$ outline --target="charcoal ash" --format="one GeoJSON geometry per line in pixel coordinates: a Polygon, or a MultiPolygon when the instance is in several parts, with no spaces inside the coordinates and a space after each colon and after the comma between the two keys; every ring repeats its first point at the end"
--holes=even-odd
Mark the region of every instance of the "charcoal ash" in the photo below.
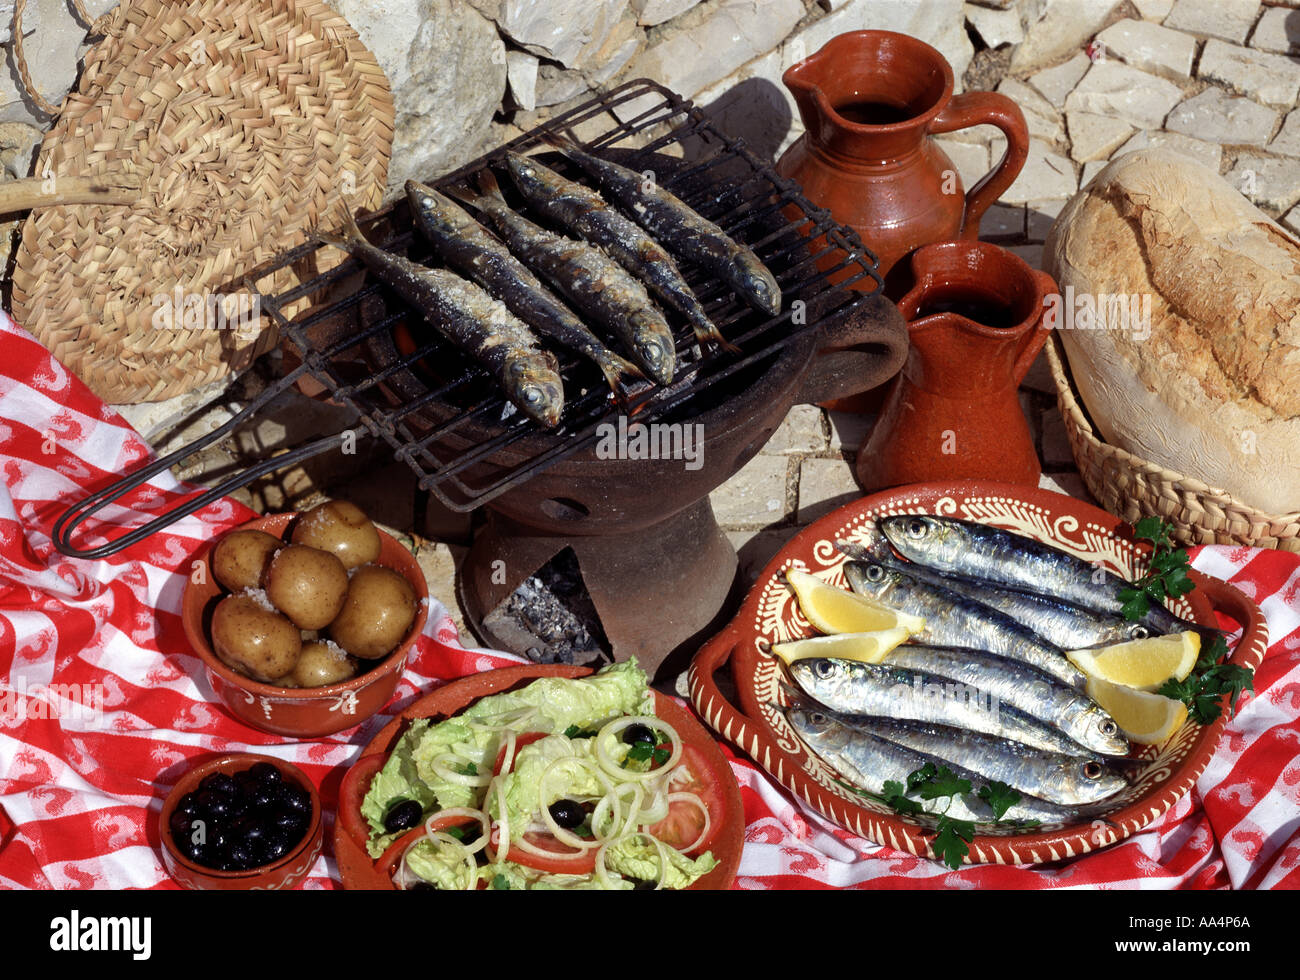
{"type": "Polygon", "coordinates": [[[510,597],[484,619],[495,635],[509,640],[512,649],[523,651],[533,662],[590,665],[612,660],[607,640],[582,578],[576,556],[571,548],[567,548],[519,585],[510,597]]]}

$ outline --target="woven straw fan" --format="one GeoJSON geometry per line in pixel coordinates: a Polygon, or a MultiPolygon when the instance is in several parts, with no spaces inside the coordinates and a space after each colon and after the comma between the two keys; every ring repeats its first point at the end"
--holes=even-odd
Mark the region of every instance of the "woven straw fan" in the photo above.
{"type": "MultiPolygon", "coordinates": [[[[160,401],[220,379],[274,346],[277,338],[267,319],[212,317],[213,307],[248,312],[242,275],[307,240],[316,228],[341,226],[344,211],[374,210],[382,201],[392,146],[394,110],[386,77],[351,25],[319,0],[127,0],[93,24],[90,33],[103,37],[87,55],[78,86],[57,110],[36,94],[21,53],[21,6],[15,3],[15,61],[33,99],[58,115],[42,145],[33,179],[0,185],[0,211],[34,209],[25,221],[13,275],[13,316],[108,403],[160,401]]],[[[281,293],[345,259],[337,250],[324,250],[256,285],[264,293],[281,293]]]]}

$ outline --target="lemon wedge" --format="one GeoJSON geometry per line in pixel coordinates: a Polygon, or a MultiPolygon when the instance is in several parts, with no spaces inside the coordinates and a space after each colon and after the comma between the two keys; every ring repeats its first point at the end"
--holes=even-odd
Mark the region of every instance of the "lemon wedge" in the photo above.
{"type": "Polygon", "coordinates": [[[817,629],[826,634],[863,633],[903,628],[910,635],[924,630],[925,618],[894,609],[875,600],[831,585],[807,572],[791,568],[785,571],[786,580],[794,591],[803,614],[817,629]]]}
{"type": "Polygon", "coordinates": [[[1182,681],[1190,674],[1197,662],[1200,652],[1200,635],[1191,630],[1178,633],[1122,642],[1101,647],[1067,652],[1067,659],[1088,676],[1146,692],[1154,692],[1171,679],[1182,681]]]}
{"type": "Polygon", "coordinates": [[[771,651],[787,664],[807,658],[833,658],[873,664],[880,663],[894,649],[906,641],[911,634],[901,627],[875,631],[827,635],[775,644],[771,651]]]}
{"type": "Polygon", "coordinates": [[[1166,739],[1183,724],[1189,712],[1184,702],[1093,677],[1088,680],[1086,690],[1088,696],[1109,713],[1130,741],[1141,744],[1156,744],[1166,739]]]}

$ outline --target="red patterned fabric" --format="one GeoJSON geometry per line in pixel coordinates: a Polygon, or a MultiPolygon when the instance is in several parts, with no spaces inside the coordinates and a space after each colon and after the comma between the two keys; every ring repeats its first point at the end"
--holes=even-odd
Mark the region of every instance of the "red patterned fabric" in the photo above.
{"type": "MultiPolygon", "coordinates": [[[[331,820],[341,777],[362,747],[399,708],[441,682],[517,661],[512,655],[463,649],[444,607],[434,606],[395,697],[384,713],[331,738],[299,742],[249,729],[213,701],[199,659],[188,649],[178,617],[185,568],[207,540],[253,515],[228,498],[103,561],[69,560],[53,550],[51,526],[69,504],[139,464],[150,452],[143,441],[25,332],[0,316],[0,602],[0,888],[174,888],[159,859],[157,821],[162,798],[191,760],[216,752],[248,749],[292,760],[317,783],[331,820]]],[[[1256,694],[1237,715],[1195,791],[1139,836],[1092,855],[1054,867],[968,867],[957,871],[873,844],[838,829],[784,793],[749,761],[723,746],[742,788],[748,830],[736,887],[749,889],[838,888],[1295,888],[1300,881],[1300,558],[1279,552],[1208,547],[1194,552],[1194,566],[1235,584],[1261,604],[1269,620],[1271,647],[1256,677],[1256,694]]],[[[163,474],[99,516],[114,530],[143,523],[147,514],[195,492],[163,474]]],[[[302,887],[340,888],[327,836],[326,851],[302,887]]],[[[77,543],[97,540],[93,522],[77,543]]]]}

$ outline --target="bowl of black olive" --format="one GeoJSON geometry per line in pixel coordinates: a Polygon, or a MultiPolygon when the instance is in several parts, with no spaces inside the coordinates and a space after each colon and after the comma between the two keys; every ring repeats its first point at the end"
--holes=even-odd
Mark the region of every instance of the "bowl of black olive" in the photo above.
{"type": "Polygon", "coordinates": [[[319,793],[309,778],[295,765],[272,757],[248,753],[230,753],[211,758],[188,770],[166,796],[159,819],[164,866],[178,883],[195,890],[268,890],[293,888],[305,878],[322,851],[323,823],[319,793]]]}

